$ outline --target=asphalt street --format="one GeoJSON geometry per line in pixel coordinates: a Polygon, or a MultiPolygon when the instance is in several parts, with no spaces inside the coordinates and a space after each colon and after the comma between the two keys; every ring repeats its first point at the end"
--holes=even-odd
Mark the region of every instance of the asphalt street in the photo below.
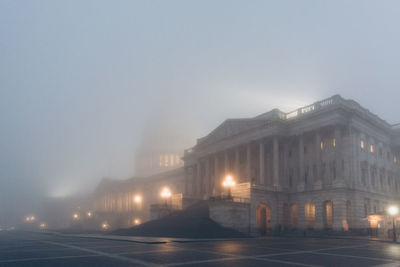
{"type": "Polygon", "coordinates": [[[352,266],[383,266],[387,267],[400,266],[400,244],[394,244],[375,241],[347,239],[289,238],[261,238],[237,240],[228,240],[192,242],[172,242],[147,244],[127,241],[110,240],[13,231],[9,232],[2,231],[0,235],[0,266],[352,266]]]}

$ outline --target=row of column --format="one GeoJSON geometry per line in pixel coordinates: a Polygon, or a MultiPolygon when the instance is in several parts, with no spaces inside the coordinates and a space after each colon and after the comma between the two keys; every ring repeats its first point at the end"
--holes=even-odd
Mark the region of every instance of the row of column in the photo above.
{"type": "MultiPolygon", "coordinates": [[[[223,166],[224,170],[221,170],[221,161],[217,154],[211,155],[202,160],[198,160],[193,169],[192,178],[192,194],[202,197],[205,193],[208,197],[220,189],[219,183],[220,184],[227,174],[232,174],[237,183],[243,181],[251,182],[253,175],[252,149],[253,143],[248,143],[246,146],[246,152],[245,179],[240,179],[240,148],[238,147],[234,149],[234,167],[229,171],[229,151],[224,151],[223,166]],[[212,159],[214,164],[214,172],[212,176],[210,167],[212,159]]],[[[272,173],[273,181],[273,186],[279,187],[279,141],[277,137],[272,140],[273,175],[272,173]]],[[[258,142],[259,150],[259,171],[260,169],[259,178],[259,184],[266,184],[266,179],[264,171],[265,169],[265,142],[262,140],[258,142]]]]}

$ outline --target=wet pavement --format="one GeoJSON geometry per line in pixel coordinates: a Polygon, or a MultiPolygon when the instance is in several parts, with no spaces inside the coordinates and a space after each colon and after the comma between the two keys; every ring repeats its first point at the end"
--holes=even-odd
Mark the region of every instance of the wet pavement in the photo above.
{"type": "Polygon", "coordinates": [[[0,235],[0,266],[181,266],[321,266],[383,266],[387,267],[400,266],[400,244],[396,244],[367,240],[344,239],[300,238],[264,238],[225,240],[205,240],[194,242],[169,239],[166,243],[164,238],[157,243],[153,237],[150,243],[133,242],[124,240],[118,240],[59,235],[16,231],[10,232],[2,231],[0,235]]]}

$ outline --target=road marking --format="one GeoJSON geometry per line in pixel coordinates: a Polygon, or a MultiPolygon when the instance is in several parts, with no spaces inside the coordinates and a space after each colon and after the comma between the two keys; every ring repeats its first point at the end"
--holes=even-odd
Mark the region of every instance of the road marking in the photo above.
{"type": "Polygon", "coordinates": [[[18,262],[31,261],[44,260],[61,259],[79,258],[92,257],[99,257],[99,255],[78,255],[76,256],[60,256],[50,257],[32,258],[16,259],[4,260],[0,260],[0,263],[7,263],[18,262]]]}
{"type": "Polygon", "coordinates": [[[273,259],[261,258],[250,256],[239,256],[235,257],[221,258],[215,259],[201,260],[195,261],[191,261],[181,262],[166,264],[163,266],[178,266],[183,265],[198,264],[211,263],[215,262],[215,263],[224,261],[243,260],[256,260],[270,262],[281,263],[293,265],[297,266],[318,267],[322,267],[319,265],[313,265],[294,262],[273,259]]]}
{"type": "Polygon", "coordinates": [[[162,266],[157,264],[141,260],[129,258],[127,257],[121,256],[114,254],[107,253],[91,249],[79,247],[79,246],[70,245],[56,242],[48,241],[39,241],[49,244],[72,248],[83,251],[92,253],[98,255],[107,257],[120,260],[122,261],[126,261],[131,263],[138,264],[146,266],[162,266]]]}
{"type": "Polygon", "coordinates": [[[352,258],[365,259],[371,260],[384,261],[393,262],[397,262],[398,265],[396,266],[400,266],[400,262],[399,261],[391,260],[393,259],[381,258],[370,257],[360,256],[351,255],[341,254],[334,253],[318,252],[309,252],[307,253],[321,255],[335,256],[339,256],[352,258]]]}
{"type": "Polygon", "coordinates": [[[396,263],[390,263],[378,265],[375,266],[377,267],[399,267],[400,265],[398,262],[394,262],[396,263]]]}

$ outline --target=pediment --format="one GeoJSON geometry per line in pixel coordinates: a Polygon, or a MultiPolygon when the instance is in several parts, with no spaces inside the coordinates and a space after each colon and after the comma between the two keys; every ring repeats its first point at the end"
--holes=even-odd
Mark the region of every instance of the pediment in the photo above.
{"type": "Polygon", "coordinates": [[[263,124],[267,121],[264,119],[259,119],[251,118],[249,119],[229,119],[225,121],[216,128],[208,135],[198,140],[198,145],[203,145],[215,143],[217,142],[233,136],[239,134],[248,130],[254,128],[263,124]]]}

